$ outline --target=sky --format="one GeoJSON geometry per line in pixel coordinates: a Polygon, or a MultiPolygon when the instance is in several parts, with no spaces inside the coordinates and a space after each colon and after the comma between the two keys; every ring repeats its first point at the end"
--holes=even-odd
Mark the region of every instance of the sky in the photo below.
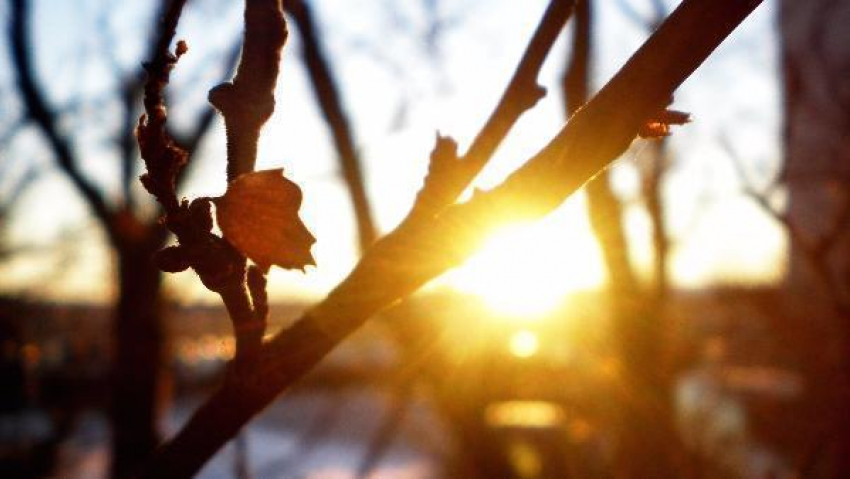
{"type": "MultiPolygon", "coordinates": [[[[510,1],[316,0],[317,14],[364,164],[367,186],[381,230],[387,232],[407,213],[424,176],[436,132],[453,136],[464,150],[497,101],[547,3],[541,0],[510,1]],[[441,27],[434,36],[434,18],[441,27]]],[[[670,272],[677,286],[695,288],[720,283],[769,283],[780,279],[784,270],[785,236],[744,194],[731,160],[718,140],[726,137],[756,183],[768,180],[780,163],[779,125],[781,120],[773,1],[767,0],[677,92],[674,107],[693,113],[694,122],[676,131],[670,142],[674,160],[663,190],[674,247],[670,272]]],[[[77,148],[85,152],[84,170],[114,196],[118,162],[111,156],[108,133],[117,107],[104,93],[114,86],[113,63],[128,69],[137,63],[146,42],[153,0],[122,5],[103,0],[36,0],[35,40],[38,72],[53,103],[67,106],[75,96],[87,99],[79,109],[70,104],[66,127],[74,130],[77,148]],[[78,128],[77,115],[95,119],[90,128],[78,128]]],[[[278,106],[261,139],[258,168],[280,168],[304,190],[303,218],[318,240],[313,251],[319,265],[305,273],[273,270],[269,279],[274,300],[315,298],[332,288],[353,266],[357,256],[351,210],[325,125],[318,112],[300,58],[298,37],[292,34],[285,50],[277,94],[278,106]]],[[[51,245],[63,237],[65,248],[19,257],[3,266],[0,290],[19,291],[61,300],[107,301],[113,293],[112,271],[103,237],[73,189],[55,168],[36,131],[27,127],[0,147],[0,161],[33,162],[48,166],[18,206],[7,231],[12,244],[51,245]]],[[[466,264],[435,283],[495,299],[524,286],[539,305],[568,291],[598,288],[606,281],[598,250],[587,223],[580,193],[539,224],[508,228],[466,264]],[[517,281],[537,277],[546,282],[517,281]]],[[[189,4],[178,35],[191,46],[173,76],[172,122],[185,123],[221,75],[220,55],[238,34],[240,13],[232,1],[200,0],[189,4]]],[[[482,188],[493,186],[545,144],[564,122],[559,80],[568,52],[562,36],[548,60],[539,79],[550,93],[535,109],[525,115],[475,184],[482,188]]],[[[596,22],[594,85],[601,86],[642,42],[647,31],[616,2],[599,1],[596,22]]],[[[639,169],[646,164],[645,146],[640,141],[612,168],[615,189],[628,206],[626,223],[636,264],[649,271],[649,221],[639,202],[639,169]]],[[[187,197],[224,193],[224,137],[219,124],[201,147],[200,160],[183,194],[187,197]]],[[[169,277],[166,287],[184,302],[213,300],[190,271],[169,277]]],[[[0,69],[0,93],[6,112],[0,115],[0,131],[13,121],[19,108],[8,69],[0,69]]],[[[648,12],[648,1],[629,0],[637,12],[648,12]]],[[[8,62],[5,42],[0,63],[8,62]]]]}

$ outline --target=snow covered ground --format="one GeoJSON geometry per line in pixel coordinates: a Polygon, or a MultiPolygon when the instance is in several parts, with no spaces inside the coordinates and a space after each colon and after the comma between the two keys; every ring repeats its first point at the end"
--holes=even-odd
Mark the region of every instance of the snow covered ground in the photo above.
{"type": "MultiPolygon", "coordinates": [[[[198,476],[203,479],[236,478],[241,448],[250,477],[257,479],[337,479],[354,478],[369,443],[383,419],[387,406],[387,394],[359,390],[338,394],[296,393],[279,399],[251,423],[241,434],[241,447],[237,447],[237,441],[231,441],[204,468],[198,476]]],[[[394,439],[386,450],[370,478],[421,479],[439,477],[439,466],[446,442],[434,418],[422,404],[411,404],[394,439]]],[[[99,413],[87,413],[81,417],[71,437],[61,448],[57,476],[66,479],[104,477],[108,463],[108,430],[104,416],[99,413]]],[[[179,400],[168,416],[166,428],[171,434],[184,422],[199,403],[201,398],[179,400]]]]}

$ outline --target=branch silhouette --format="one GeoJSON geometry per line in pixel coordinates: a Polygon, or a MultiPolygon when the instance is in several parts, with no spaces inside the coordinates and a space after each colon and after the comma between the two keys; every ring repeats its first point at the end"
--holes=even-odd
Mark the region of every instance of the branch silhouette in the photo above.
{"type": "MultiPolygon", "coordinates": [[[[476,193],[467,203],[454,203],[487,160],[511,125],[497,114],[492,117],[465,156],[452,159],[453,148],[450,140],[438,140],[431,171],[411,213],[390,233],[369,248],[352,272],[322,301],[307,311],[298,321],[259,346],[248,367],[229,367],[224,382],[172,440],[162,446],[141,477],[190,477],[252,417],[318,363],[333,348],[376,313],[403,298],[472,254],[492,229],[509,221],[540,218],[558,206],[571,194],[624,151],[646,123],[665,107],[672,93],[761,1],[757,0],[685,0],[612,79],[584,108],[578,110],[550,143],[493,190],[476,193]],[[450,176],[435,172],[437,155],[464,180],[444,180],[450,176]],[[481,157],[469,153],[481,151],[481,157]]],[[[536,78],[532,58],[545,58],[545,41],[532,42],[514,78],[536,78]]],[[[553,0],[537,33],[560,11],[568,10],[572,2],[553,0]]],[[[521,96],[519,112],[529,109],[540,95],[521,96]]],[[[264,33],[253,30],[250,21],[246,25],[246,50],[252,36],[264,33]]],[[[229,157],[237,154],[234,145],[229,144],[229,157]]],[[[248,9],[264,2],[248,2],[248,9]]]]}

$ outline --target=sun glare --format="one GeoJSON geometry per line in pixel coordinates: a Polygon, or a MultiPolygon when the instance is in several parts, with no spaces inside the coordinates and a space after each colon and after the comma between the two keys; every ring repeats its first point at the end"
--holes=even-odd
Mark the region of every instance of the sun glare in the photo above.
{"type": "Polygon", "coordinates": [[[539,348],[539,341],[536,334],[527,330],[521,330],[512,335],[509,342],[509,351],[515,356],[519,358],[528,358],[534,356],[537,352],[539,348]]]}
{"type": "Polygon", "coordinates": [[[604,274],[595,242],[582,220],[580,204],[568,203],[544,221],[505,228],[494,235],[481,250],[461,267],[449,274],[445,280],[448,285],[461,292],[478,296],[497,312],[515,319],[530,320],[538,318],[555,308],[569,292],[598,288],[604,282],[604,274]]]}

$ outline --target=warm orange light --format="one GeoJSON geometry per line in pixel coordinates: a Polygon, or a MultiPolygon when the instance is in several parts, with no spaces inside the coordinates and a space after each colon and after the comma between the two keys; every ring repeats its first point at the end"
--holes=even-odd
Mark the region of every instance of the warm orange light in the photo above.
{"type": "Polygon", "coordinates": [[[512,335],[509,344],[509,351],[515,356],[519,358],[528,358],[533,356],[538,352],[539,346],[539,341],[536,334],[527,330],[520,330],[512,335]]]}
{"type": "Polygon", "coordinates": [[[485,411],[486,422],[495,427],[516,427],[537,428],[556,427],[561,425],[564,421],[564,414],[562,409],[556,404],[544,401],[504,401],[489,405],[485,411]]]}
{"type": "Polygon", "coordinates": [[[493,236],[480,251],[462,266],[447,276],[445,281],[454,289],[481,297],[491,308],[507,317],[522,320],[537,320],[558,306],[567,293],[597,288],[604,282],[604,274],[595,242],[587,231],[577,227],[583,220],[580,205],[568,204],[544,220],[536,223],[517,225],[505,228],[493,236]]]}

